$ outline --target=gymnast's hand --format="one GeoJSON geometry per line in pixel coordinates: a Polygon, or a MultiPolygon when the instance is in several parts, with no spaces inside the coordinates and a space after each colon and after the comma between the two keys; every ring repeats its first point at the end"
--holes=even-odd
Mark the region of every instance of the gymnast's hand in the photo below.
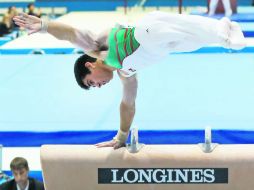
{"type": "Polygon", "coordinates": [[[113,140],[100,143],[94,145],[98,148],[107,147],[113,147],[115,149],[122,148],[120,147],[124,147],[127,145],[124,143],[122,143],[114,139],[113,140]]]}
{"type": "Polygon", "coordinates": [[[42,27],[42,22],[40,18],[30,15],[29,15],[25,13],[20,13],[19,15],[14,17],[13,20],[17,25],[24,28],[28,30],[28,34],[30,34],[35,33],[40,31],[42,27]]]}

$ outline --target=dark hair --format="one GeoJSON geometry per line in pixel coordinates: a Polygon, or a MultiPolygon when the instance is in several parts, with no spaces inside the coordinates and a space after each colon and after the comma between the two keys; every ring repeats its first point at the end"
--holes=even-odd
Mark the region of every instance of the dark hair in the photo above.
{"type": "Polygon", "coordinates": [[[24,168],[27,170],[29,170],[29,168],[28,163],[26,159],[22,157],[17,157],[13,159],[10,164],[10,167],[12,171],[15,170],[20,170],[24,168]]]}
{"type": "Polygon", "coordinates": [[[74,67],[74,72],[76,80],[79,86],[84,89],[88,90],[89,88],[89,86],[87,86],[83,83],[83,79],[87,76],[86,75],[91,73],[90,71],[85,65],[86,62],[96,62],[97,59],[89,56],[85,54],[81,56],[76,60],[74,67]]]}
{"type": "Polygon", "coordinates": [[[8,13],[10,14],[13,7],[14,6],[9,6],[8,9],[8,13]]]}
{"type": "Polygon", "coordinates": [[[29,7],[34,6],[34,3],[29,3],[27,6],[27,8],[31,8],[29,7]]]}

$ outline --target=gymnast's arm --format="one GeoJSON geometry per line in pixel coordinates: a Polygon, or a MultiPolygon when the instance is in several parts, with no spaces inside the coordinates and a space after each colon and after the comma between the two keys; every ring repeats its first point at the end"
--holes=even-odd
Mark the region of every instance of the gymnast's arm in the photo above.
{"type": "MultiPolygon", "coordinates": [[[[137,94],[137,88],[138,84],[136,75],[126,78],[127,77],[122,77],[120,73],[118,72],[119,75],[121,79],[123,86],[123,95],[122,100],[120,106],[120,129],[119,131],[124,133],[128,133],[134,117],[135,113],[135,102],[137,94]]],[[[119,138],[117,134],[116,139],[121,141],[121,136],[120,134],[119,138]]],[[[128,138],[124,139],[124,144],[127,139],[128,138]]]]}
{"type": "Polygon", "coordinates": [[[117,149],[121,147],[125,146],[125,143],[128,137],[130,127],[132,123],[135,113],[135,101],[136,99],[138,82],[137,81],[136,75],[127,78],[120,76],[122,75],[118,72],[119,75],[121,79],[123,86],[123,95],[122,100],[120,106],[120,128],[116,136],[113,140],[97,144],[95,145],[98,147],[114,147],[114,149],[117,149]]]}
{"type": "Polygon", "coordinates": [[[105,50],[105,45],[102,43],[106,43],[107,36],[105,37],[103,36],[108,34],[105,31],[104,33],[100,35],[96,35],[90,31],[88,30],[80,30],[71,26],[64,24],[60,22],[52,21],[46,21],[34,16],[25,14],[26,13],[23,13],[18,16],[15,16],[13,19],[16,24],[28,30],[29,30],[29,34],[30,34],[38,32],[47,32],[55,37],[60,40],[66,40],[82,48],[86,53],[90,53],[95,54],[97,58],[99,57],[100,53],[101,50],[105,50]]]}

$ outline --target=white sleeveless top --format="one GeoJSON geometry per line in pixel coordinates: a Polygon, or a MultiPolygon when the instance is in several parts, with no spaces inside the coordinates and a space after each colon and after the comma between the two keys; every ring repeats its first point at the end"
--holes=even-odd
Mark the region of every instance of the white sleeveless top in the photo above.
{"type": "Polygon", "coordinates": [[[140,70],[150,65],[155,64],[159,62],[161,62],[164,57],[153,54],[145,50],[142,46],[142,44],[140,44],[140,45],[132,54],[128,56],[123,60],[122,67],[119,71],[123,77],[130,77],[135,74],[140,70]]]}

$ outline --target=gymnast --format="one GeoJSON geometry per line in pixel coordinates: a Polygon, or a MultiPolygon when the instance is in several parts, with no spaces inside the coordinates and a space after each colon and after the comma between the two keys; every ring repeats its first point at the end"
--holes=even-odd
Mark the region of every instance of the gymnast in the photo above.
{"type": "Polygon", "coordinates": [[[220,20],[194,15],[188,15],[172,14],[156,11],[147,14],[133,26],[127,26],[119,25],[104,31],[99,34],[96,34],[88,30],[80,30],[71,26],[55,21],[48,21],[23,13],[13,18],[15,24],[28,30],[30,34],[38,32],[46,32],[61,40],[66,40],[82,48],[85,53],[76,60],[74,67],[75,78],[79,86],[84,89],[88,89],[91,87],[101,87],[109,82],[113,77],[113,72],[116,70],[123,84],[123,94],[120,106],[120,128],[114,138],[109,141],[96,144],[97,147],[111,147],[117,149],[125,145],[128,135],[135,113],[135,102],[138,84],[136,75],[137,71],[152,64],[156,64],[162,61],[169,53],[188,52],[194,51],[211,44],[215,43],[225,48],[239,50],[245,47],[246,43],[240,27],[238,23],[232,22],[226,17],[220,20]]]}

